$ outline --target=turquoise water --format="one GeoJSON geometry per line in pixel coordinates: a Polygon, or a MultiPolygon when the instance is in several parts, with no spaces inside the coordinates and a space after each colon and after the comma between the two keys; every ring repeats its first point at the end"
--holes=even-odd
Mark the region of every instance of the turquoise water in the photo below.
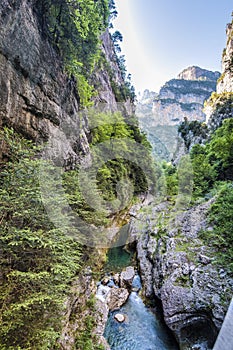
{"type": "Polygon", "coordinates": [[[167,328],[162,324],[157,314],[157,316],[148,309],[136,292],[132,292],[127,302],[120,310],[110,313],[104,335],[112,350],[177,350],[179,349],[175,341],[171,336],[167,328]],[[115,313],[120,313],[125,315],[126,319],[123,323],[118,323],[114,318],[115,313]]]}
{"type": "Polygon", "coordinates": [[[114,247],[109,249],[107,256],[107,261],[105,265],[104,270],[107,272],[113,271],[114,272],[118,272],[122,271],[125,267],[130,266],[132,262],[133,254],[125,250],[123,246],[119,246],[121,247],[114,247]]]}

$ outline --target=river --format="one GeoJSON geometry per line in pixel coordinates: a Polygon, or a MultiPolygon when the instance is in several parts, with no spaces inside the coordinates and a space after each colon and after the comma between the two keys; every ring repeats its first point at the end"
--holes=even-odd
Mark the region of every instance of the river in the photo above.
{"type": "Polygon", "coordinates": [[[177,350],[179,349],[174,339],[171,335],[168,329],[162,321],[161,318],[161,312],[159,308],[152,310],[144,304],[138,293],[141,287],[140,277],[138,275],[134,278],[133,289],[138,291],[132,291],[129,298],[125,305],[119,310],[112,312],[110,312],[104,335],[110,346],[111,350],[177,350]],[[114,317],[117,313],[123,314],[126,320],[122,323],[119,323],[114,317]]]}

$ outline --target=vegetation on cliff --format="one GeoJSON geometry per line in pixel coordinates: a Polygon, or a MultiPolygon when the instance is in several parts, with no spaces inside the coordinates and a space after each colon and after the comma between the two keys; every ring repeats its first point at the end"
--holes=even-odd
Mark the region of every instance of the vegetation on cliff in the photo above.
{"type": "Polygon", "coordinates": [[[52,349],[59,335],[64,299],[68,285],[79,269],[82,255],[80,245],[52,225],[49,220],[42,201],[38,179],[38,170],[40,161],[37,157],[38,151],[31,142],[24,139],[19,135],[14,133],[12,129],[4,129],[0,135],[1,143],[7,149],[7,153],[10,158],[8,162],[4,164],[0,174],[0,207],[1,229],[0,243],[1,247],[1,278],[0,301],[1,314],[0,325],[0,349],[52,349]]]}
{"type": "MultiPolygon", "coordinates": [[[[41,157],[42,149],[10,128],[5,127],[0,132],[1,158],[0,183],[0,215],[1,231],[0,244],[1,248],[0,299],[0,348],[4,350],[17,349],[61,349],[59,343],[67,298],[73,282],[78,279],[93,250],[82,245],[72,238],[72,229],[67,226],[67,233],[49,220],[41,194],[39,175],[42,166],[46,166],[48,176],[54,173],[53,163],[45,162],[41,157]]],[[[109,76],[116,95],[116,101],[125,101],[129,98],[133,99],[133,90],[127,78],[123,57],[117,58],[113,48],[116,65],[118,64],[122,79],[121,86],[114,81],[114,73],[101,51],[101,35],[109,25],[112,16],[116,15],[114,1],[102,0],[76,1],[60,0],[37,0],[34,4],[34,10],[37,15],[42,36],[50,42],[60,56],[64,69],[71,80],[76,79],[80,105],[81,109],[90,106],[92,97],[96,94],[92,85],[95,70],[101,67],[109,76]]],[[[150,153],[150,147],[144,134],[140,132],[136,118],[132,116],[126,116],[120,113],[95,113],[93,118],[99,120],[96,127],[92,128],[88,135],[93,158],[101,161],[101,154],[98,153],[98,145],[118,141],[120,148],[130,152],[127,148],[129,142],[143,146],[144,156],[140,167],[132,161],[125,159],[117,153],[98,169],[96,187],[88,188],[91,193],[92,203],[86,201],[81,186],[85,187],[84,183],[80,184],[79,167],[62,173],[62,184],[59,178],[54,177],[51,202],[57,203],[60,199],[59,192],[61,185],[65,193],[65,197],[74,213],[93,227],[109,225],[108,208],[102,206],[102,199],[110,202],[117,199],[118,193],[117,184],[129,177],[133,190],[133,199],[139,194],[147,191],[150,184],[145,176],[143,167],[149,167],[153,176],[153,169],[150,153]],[[59,193],[53,193],[55,187],[59,193]]],[[[82,327],[73,335],[78,349],[102,349],[92,332],[95,325],[91,314],[83,320],[82,327]]],[[[66,223],[67,215],[66,211],[58,210],[56,215],[60,221],[66,223]]],[[[128,200],[123,194],[121,201],[128,200]]],[[[90,118],[92,111],[86,111],[90,118]]]]}
{"type": "Polygon", "coordinates": [[[50,41],[57,50],[63,59],[66,70],[68,74],[72,75],[76,78],[78,90],[80,96],[80,100],[83,106],[87,106],[90,102],[90,98],[94,95],[94,88],[89,83],[89,79],[100,57],[100,36],[108,26],[110,11],[108,0],[95,0],[83,1],[77,0],[73,1],[63,0],[52,0],[46,1],[42,0],[38,0],[35,5],[35,9],[39,19],[43,33],[50,41]]]}
{"type": "MultiPolygon", "coordinates": [[[[97,93],[94,87],[93,74],[95,70],[103,64],[107,68],[108,64],[103,56],[101,52],[101,36],[111,24],[111,20],[115,17],[117,13],[115,7],[114,1],[104,0],[90,0],[86,1],[76,0],[71,1],[65,0],[37,0],[34,7],[44,36],[46,36],[62,58],[67,74],[76,79],[77,83],[77,88],[81,104],[84,108],[92,104],[91,100],[97,93]]],[[[117,31],[112,35],[116,53],[114,58],[120,69],[123,81],[122,86],[117,86],[124,100],[126,97],[135,98],[135,93],[130,81],[130,77],[126,75],[125,58],[116,54],[120,51],[120,47],[117,41],[122,41],[122,35],[117,31]]]]}
{"type": "MultiPolygon", "coordinates": [[[[83,270],[83,262],[87,259],[88,249],[72,238],[71,228],[67,227],[69,234],[64,233],[64,227],[60,228],[51,223],[43,203],[39,178],[39,174],[44,162],[40,157],[41,150],[32,143],[8,128],[4,128],[0,133],[0,143],[8,159],[1,164],[0,183],[1,257],[1,273],[0,306],[1,310],[0,329],[0,349],[54,349],[59,348],[58,341],[60,335],[65,302],[72,280],[83,270]]],[[[123,159],[113,159],[99,169],[97,180],[99,187],[96,192],[91,188],[95,209],[86,202],[80,187],[78,169],[64,172],[62,183],[68,201],[73,211],[86,222],[93,225],[105,225],[109,223],[106,211],[102,209],[100,200],[102,196],[109,200],[113,200],[116,195],[116,183],[127,176],[131,177],[135,187],[134,195],[146,191],[148,185],[143,175],[143,171],[135,165],[123,159]],[[101,210],[96,210],[97,204],[101,210]]],[[[92,131],[92,144],[96,145],[100,142],[119,139],[123,148],[128,146],[123,137],[143,143],[148,147],[145,137],[141,135],[137,127],[132,128],[126,123],[121,115],[117,114],[117,122],[113,124],[107,124],[109,116],[101,114],[107,123],[92,131]]],[[[98,345],[93,345],[90,335],[91,330],[94,326],[94,322],[91,318],[86,320],[87,326],[83,331],[77,334],[77,342],[81,347],[85,345],[85,349],[99,349],[98,345]]],[[[56,184],[53,177],[53,202],[60,201],[56,197],[59,193],[54,193],[54,187],[60,188],[59,177],[56,184]]],[[[66,222],[67,213],[58,210],[59,220],[66,222]]],[[[45,162],[47,172],[52,174],[54,170],[52,163],[45,162]]],[[[145,160],[145,164],[151,161],[149,157],[145,160]]]]}
{"type": "MultiPolygon", "coordinates": [[[[216,252],[216,258],[219,264],[227,268],[232,274],[233,270],[230,260],[232,257],[232,228],[231,230],[233,212],[232,203],[233,159],[233,118],[222,120],[222,125],[213,132],[205,144],[195,144],[190,151],[190,155],[192,167],[193,179],[193,184],[192,203],[198,200],[207,199],[216,196],[215,204],[211,208],[209,212],[209,220],[213,226],[213,231],[209,231],[202,234],[202,238],[214,248],[216,252]]],[[[196,121],[192,122],[185,121],[179,128],[180,133],[186,143],[194,136],[201,136],[202,140],[207,138],[207,127],[196,121]]],[[[170,165],[164,165],[167,182],[167,188],[168,194],[173,195],[178,193],[178,172],[176,168],[170,165]]],[[[220,108],[224,108],[223,104],[220,108]]]]}

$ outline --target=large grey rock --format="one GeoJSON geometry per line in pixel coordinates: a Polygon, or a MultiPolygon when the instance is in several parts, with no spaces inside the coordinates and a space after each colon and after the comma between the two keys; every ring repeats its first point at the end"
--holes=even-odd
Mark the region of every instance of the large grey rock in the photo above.
{"type": "Polygon", "coordinates": [[[233,22],[227,25],[226,31],[227,37],[226,43],[226,47],[223,51],[222,58],[222,76],[218,79],[217,88],[217,94],[209,99],[205,105],[204,111],[206,115],[206,120],[211,133],[218,128],[222,123],[224,119],[231,118],[233,117],[232,99],[233,85],[233,29],[233,22]]]}
{"type": "Polygon", "coordinates": [[[106,301],[110,311],[113,311],[119,309],[127,300],[129,296],[129,293],[127,289],[125,288],[111,288],[111,289],[107,297],[106,301]]]}
{"type": "Polygon", "coordinates": [[[96,298],[103,302],[106,302],[108,296],[111,291],[111,288],[108,286],[100,284],[97,290],[96,294],[96,298]]]}
{"type": "MultiPolygon", "coordinates": [[[[91,126],[88,116],[80,110],[80,99],[78,95],[76,81],[67,77],[64,71],[61,58],[48,41],[41,25],[41,15],[38,10],[38,2],[29,0],[2,0],[0,6],[0,128],[4,125],[12,126],[26,137],[40,142],[49,140],[50,150],[50,156],[54,158],[58,157],[60,162],[68,168],[73,168],[83,157],[89,153],[89,146],[88,137],[91,126]]],[[[114,47],[109,33],[107,30],[102,36],[102,51],[112,69],[111,78],[108,71],[103,69],[96,69],[92,75],[92,80],[98,88],[98,92],[95,97],[95,107],[115,111],[119,108],[111,83],[112,79],[118,87],[124,84],[121,73],[116,61],[114,47]]],[[[132,112],[132,107],[128,100],[120,103],[125,115],[132,112]]]]}
{"type": "Polygon", "coordinates": [[[233,54],[233,23],[229,23],[231,24],[228,24],[226,29],[227,39],[226,49],[224,50],[222,58],[222,71],[223,73],[217,84],[217,93],[229,92],[233,92],[233,72],[232,68],[233,64],[232,60],[233,54]]]}
{"type": "Polygon", "coordinates": [[[165,321],[176,337],[182,350],[187,350],[192,348],[212,349],[215,340],[220,329],[231,297],[232,279],[214,264],[212,257],[214,253],[211,248],[204,245],[198,236],[201,230],[210,229],[206,220],[206,212],[215,199],[196,206],[186,211],[177,213],[171,203],[167,202],[152,206],[150,212],[146,210],[145,216],[139,221],[138,217],[131,220],[131,230],[135,238],[137,234],[137,255],[139,260],[141,277],[144,285],[144,291],[146,296],[159,298],[162,303],[165,321]]]}
{"type": "Polygon", "coordinates": [[[128,266],[125,270],[121,272],[120,277],[120,285],[122,288],[126,288],[130,290],[132,286],[133,279],[135,275],[135,272],[134,267],[130,266],[128,266]]]}

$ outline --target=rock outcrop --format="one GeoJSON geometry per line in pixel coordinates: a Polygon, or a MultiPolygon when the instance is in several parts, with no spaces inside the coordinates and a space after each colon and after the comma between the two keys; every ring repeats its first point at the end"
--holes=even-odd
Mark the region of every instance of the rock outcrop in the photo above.
{"type": "Polygon", "coordinates": [[[214,72],[204,69],[201,68],[196,66],[192,66],[185,69],[179,74],[177,78],[179,79],[192,80],[211,81],[217,81],[217,80],[219,77],[220,73],[216,71],[214,72]]]}
{"type": "Polygon", "coordinates": [[[155,297],[161,301],[164,313],[165,322],[175,335],[182,350],[198,348],[205,349],[211,349],[213,345],[224,318],[231,296],[233,281],[223,269],[219,269],[214,263],[214,251],[204,245],[200,237],[201,231],[213,229],[207,224],[206,217],[207,211],[214,199],[196,206],[184,212],[176,213],[173,206],[168,202],[152,205],[137,217],[132,219],[131,226],[131,239],[137,241],[137,255],[139,260],[141,277],[143,281],[145,296],[150,299],[155,297]]]}
{"type": "Polygon", "coordinates": [[[135,272],[134,267],[128,266],[125,270],[121,272],[120,277],[120,286],[129,290],[132,288],[132,284],[135,274],[135,272]]]}
{"type": "Polygon", "coordinates": [[[213,91],[216,89],[216,82],[220,75],[218,72],[213,72],[197,67],[189,67],[179,74],[177,79],[173,79],[169,81],[161,88],[158,96],[151,101],[148,97],[148,93],[144,94],[146,99],[141,99],[137,106],[137,113],[141,127],[147,134],[153,148],[154,154],[163,159],[170,160],[177,148],[177,126],[185,120],[192,121],[197,120],[202,122],[205,121],[205,114],[203,113],[204,101],[208,99],[213,91]]]}
{"type": "Polygon", "coordinates": [[[6,125],[14,127],[14,129],[31,139],[37,140],[47,140],[52,134],[59,144],[64,159],[68,163],[77,161],[78,155],[74,150],[75,144],[79,143],[81,151],[86,152],[88,149],[88,142],[80,124],[80,120],[78,116],[79,106],[79,100],[74,81],[69,79],[62,71],[61,60],[46,39],[42,36],[37,16],[34,11],[33,2],[27,0],[11,2],[13,1],[4,0],[0,5],[0,82],[1,86],[0,97],[0,126],[6,125]],[[60,136],[62,136],[62,130],[69,126],[74,127],[76,131],[71,140],[61,137],[61,142],[58,141],[60,136]]]}
{"type": "MultiPolygon", "coordinates": [[[[0,82],[1,87],[0,94],[0,128],[5,125],[10,126],[23,135],[38,142],[52,140],[54,150],[58,150],[66,168],[72,168],[75,164],[80,162],[80,158],[89,152],[89,145],[88,141],[89,127],[88,119],[80,109],[80,100],[76,86],[76,81],[65,74],[62,63],[61,58],[46,38],[42,30],[35,0],[31,1],[27,0],[5,0],[0,3],[0,82]]],[[[103,68],[96,68],[91,79],[98,92],[95,98],[95,105],[103,105],[111,110],[117,110],[117,99],[112,87],[111,80],[118,86],[124,84],[120,70],[115,59],[114,47],[108,30],[102,36],[102,51],[110,67],[111,75],[103,68]]],[[[131,111],[131,106],[129,102],[122,103],[124,111],[131,111]]]]}
{"type": "Polygon", "coordinates": [[[208,101],[206,102],[204,110],[208,126],[211,132],[217,129],[222,123],[224,119],[231,118],[233,117],[233,22],[229,24],[228,23],[226,31],[227,39],[226,47],[223,52],[222,59],[222,74],[217,83],[216,93],[213,93],[208,101]]]}
{"type": "Polygon", "coordinates": [[[233,59],[232,61],[233,53],[233,22],[229,24],[228,24],[226,29],[227,41],[226,47],[223,52],[222,59],[222,74],[218,81],[217,88],[217,93],[219,94],[225,92],[232,92],[233,90],[233,59]]]}

